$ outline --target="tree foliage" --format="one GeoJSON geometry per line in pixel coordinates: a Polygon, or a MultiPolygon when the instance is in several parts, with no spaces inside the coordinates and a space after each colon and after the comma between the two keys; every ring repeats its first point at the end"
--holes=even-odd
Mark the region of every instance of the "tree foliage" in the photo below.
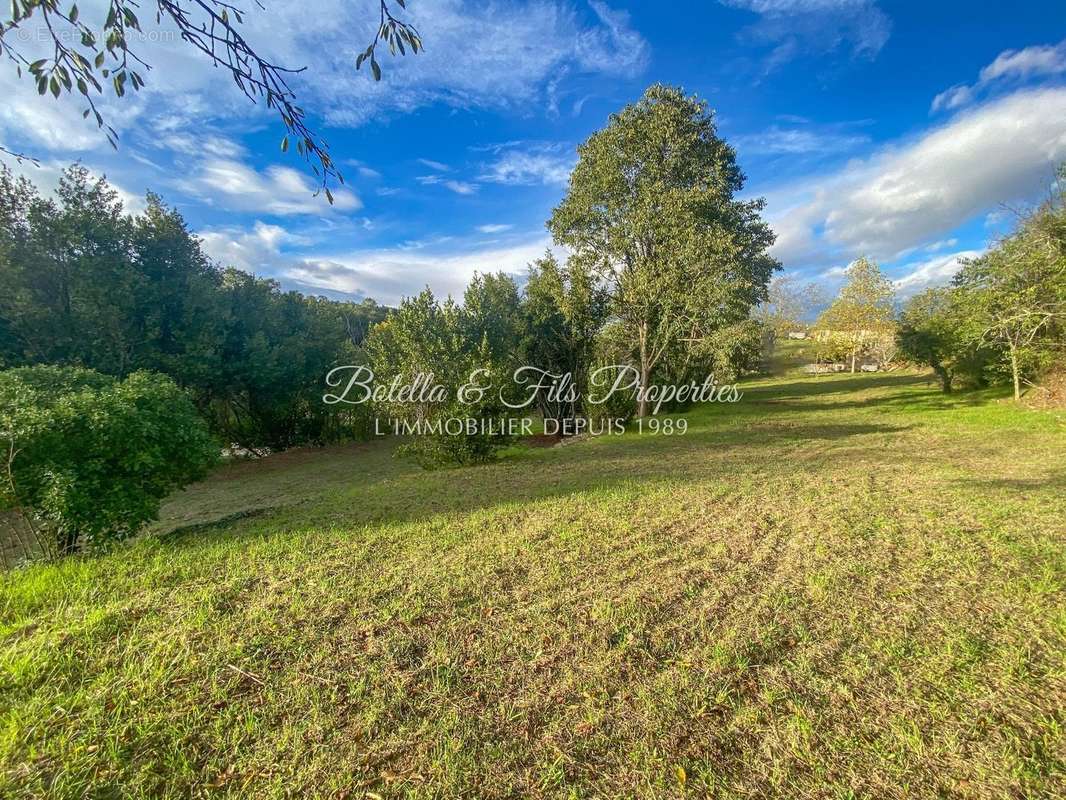
{"type": "MultiPolygon", "coordinates": [[[[655,84],[634,104],[611,116],[609,124],[582,144],[566,197],[554,210],[548,224],[556,241],[572,250],[575,262],[602,279],[611,299],[610,311],[628,335],[643,387],[649,384],[665,355],[681,343],[700,343],[720,328],[746,319],[752,306],[765,299],[767,282],[778,264],[766,253],[774,234],[760,218],[763,200],[736,200],[744,180],[731,147],[719,137],[706,103],[675,88],[655,84]]],[[[647,409],[643,403],[637,412],[643,415],[647,409]]]]}
{"type": "MultiPolygon", "coordinates": [[[[141,5],[134,0],[108,0],[104,21],[98,26],[81,16],[76,1],[67,6],[56,0],[12,0],[10,20],[0,20],[0,53],[20,76],[33,81],[42,99],[76,93],[85,100],[84,117],[93,119],[113,146],[117,146],[118,134],[106,121],[96,100],[109,91],[119,98],[142,88],[151,65],[136,49],[136,34],[141,33],[141,5]],[[43,58],[25,45],[38,37],[21,35],[34,30],[45,32],[47,45],[43,58]]],[[[267,108],[276,112],[285,129],[281,150],[292,148],[309,163],[331,203],[330,179],[344,182],[324,140],[309,126],[304,109],[299,106],[290,81],[305,68],[284,67],[263,56],[242,34],[243,12],[225,0],[154,0],[155,22],[172,23],[181,39],[234,81],[239,90],[253,103],[263,100],[267,108]]],[[[379,22],[373,40],[355,61],[356,70],[368,62],[375,80],[381,80],[381,69],[376,57],[378,44],[384,41],[392,54],[424,50],[420,33],[409,23],[395,16],[387,0],[379,0],[379,22]]],[[[0,146],[0,151],[19,159],[29,157],[0,146]]],[[[395,0],[395,4],[405,9],[406,0],[395,0]]]]}
{"type": "Polygon", "coordinates": [[[1026,216],[1015,231],[982,256],[967,263],[956,278],[957,296],[972,323],[970,332],[976,335],[976,344],[993,345],[1001,354],[1000,360],[1009,372],[1015,399],[1020,399],[1022,385],[1032,380],[1065,355],[1066,341],[1066,205],[1060,195],[1026,216]]]}
{"type": "Polygon", "coordinates": [[[44,363],[87,367],[121,378],[141,369],[163,372],[191,391],[197,405],[225,441],[259,450],[332,440],[365,432],[365,412],[323,406],[319,401],[322,377],[335,365],[360,359],[359,348],[368,326],[384,317],[386,310],[372,302],[343,303],[282,291],[276,282],[212,264],[178,213],[150,194],[145,212],[137,217],[124,214],[116,193],[103,179],[93,179],[85,169],[75,165],[62,176],[55,201],[41,197],[29,182],[0,171],[0,368],[44,363]]]}
{"type": "Polygon", "coordinates": [[[158,513],[160,501],[172,490],[202,476],[218,458],[219,448],[187,395],[167,376],[140,371],[120,380],[85,369],[39,366],[0,371],[0,436],[5,466],[0,496],[0,506],[17,510],[32,517],[31,529],[41,534],[38,545],[48,553],[68,553],[80,548],[94,549],[132,535],[158,513]]]}
{"type": "Polygon", "coordinates": [[[802,285],[794,275],[778,275],[771,280],[767,289],[767,299],[753,309],[752,316],[776,335],[806,328],[812,321],[814,313],[828,302],[823,287],[813,281],[802,285]]]}
{"type": "Polygon", "coordinates": [[[403,447],[402,453],[412,455],[425,467],[486,462],[509,440],[506,434],[479,426],[471,431],[466,428],[446,427],[449,420],[489,421],[507,413],[499,398],[499,388],[509,379],[517,338],[503,325],[486,330],[485,303],[498,301],[516,312],[517,293],[512,280],[503,275],[477,278],[469,291],[471,309],[461,307],[450,298],[441,304],[428,288],[415,297],[404,300],[396,312],[372,328],[366,342],[366,350],[375,385],[386,386],[392,384],[441,388],[435,395],[427,390],[414,399],[375,402],[376,411],[387,413],[389,419],[426,426],[403,447]],[[463,385],[490,387],[485,393],[461,395],[463,385]]]}
{"type": "Polygon", "coordinates": [[[855,372],[858,359],[870,353],[879,341],[892,338],[894,334],[894,291],[892,283],[881,271],[876,263],[861,256],[849,266],[845,274],[845,283],[835,300],[818,318],[815,327],[824,345],[841,349],[850,361],[851,372],[855,372]]]}
{"type": "Polygon", "coordinates": [[[538,392],[537,405],[545,419],[561,419],[589,413],[592,409],[586,408],[581,401],[588,391],[588,376],[597,354],[597,339],[607,318],[608,297],[594,275],[579,260],[571,259],[562,265],[551,252],[531,264],[525,286],[522,305],[524,332],[521,351],[523,362],[543,369],[555,376],[571,375],[574,392],[572,401],[563,393],[551,393],[545,389],[538,392]]]}
{"type": "Polygon", "coordinates": [[[898,335],[898,341],[903,355],[912,361],[929,366],[937,376],[945,393],[951,392],[958,378],[962,377],[973,383],[981,383],[987,353],[968,331],[969,321],[959,300],[959,290],[950,288],[933,288],[911,298],[901,311],[898,335]]]}

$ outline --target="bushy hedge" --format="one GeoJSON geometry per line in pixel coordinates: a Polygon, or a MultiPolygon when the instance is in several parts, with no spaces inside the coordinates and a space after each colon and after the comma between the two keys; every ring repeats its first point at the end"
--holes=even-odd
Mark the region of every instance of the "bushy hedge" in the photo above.
{"type": "Polygon", "coordinates": [[[0,442],[4,471],[0,507],[19,510],[34,522],[42,549],[56,555],[82,549],[94,549],[131,536],[158,513],[161,499],[173,490],[203,476],[218,457],[219,448],[186,393],[169,378],[158,373],[136,372],[122,381],[85,368],[38,366],[0,371],[0,442]]]}
{"type": "MultiPolygon", "coordinates": [[[[507,409],[500,404],[496,390],[460,402],[460,387],[470,382],[474,370],[486,370],[479,376],[478,384],[500,386],[508,377],[508,367],[494,353],[494,343],[500,353],[513,353],[512,334],[500,334],[498,338],[480,327],[468,308],[478,306],[469,302],[462,308],[449,299],[441,304],[428,289],[413,298],[405,299],[395,314],[373,327],[366,343],[366,350],[378,384],[388,384],[394,379],[407,383],[414,381],[418,375],[431,376],[433,384],[442,388],[442,399],[428,402],[378,403],[376,408],[391,419],[428,427],[402,446],[400,453],[411,456],[426,468],[487,462],[510,440],[505,433],[479,425],[472,430],[447,428],[467,420],[482,422],[507,416],[507,409]]],[[[517,307],[517,290],[511,281],[513,306],[517,307]]],[[[499,319],[501,315],[493,314],[488,319],[499,319]]]]}

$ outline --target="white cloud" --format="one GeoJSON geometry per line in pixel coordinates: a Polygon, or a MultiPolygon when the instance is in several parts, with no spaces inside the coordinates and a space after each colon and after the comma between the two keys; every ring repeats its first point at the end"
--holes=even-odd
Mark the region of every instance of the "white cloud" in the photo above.
{"type": "MultiPolygon", "coordinates": [[[[212,158],[198,164],[189,176],[174,182],[178,188],[207,204],[229,210],[278,215],[311,214],[325,214],[330,208],[323,192],[315,196],[316,188],[304,173],[291,168],[274,165],[261,172],[239,161],[221,158],[212,158]]],[[[334,209],[342,211],[359,209],[362,205],[358,197],[349,189],[338,189],[334,194],[334,209]]]]}
{"type": "Polygon", "coordinates": [[[505,232],[514,227],[510,224],[486,224],[484,225],[480,225],[475,229],[482,233],[491,234],[505,232]]]}
{"type": "Polygon", "coordinates": [[[586,71],[631,76],[638,74],[644,69],[648,56],[648,47],[642,36],[630,27],[629,13],[621,10],[614,10],[601,0],[587,0],[602,25],[579,30],[576,46],[578,65],[586,71]]]}
{"type": "Polygon", "coordinates": [[[270,275],[285,262],[281,255],[281,247],[285,244],[305,244],[306,240],[287,231],[283,227],[256,221],[251,231],[234,228],[221,228],[209,229],[198,232],[205,251],[210,257],[223,266],[231,266],[252,273],[270,275]]]}
{"type": "Polygon", "coordinates": [[[719,0],[723,5],[751,11],[761,18],[743,32],[743,37],[757,43],[773,47],[764,64],[765,71],[769,72],[797,57],[806,54],[820,55],[847,48],[854,57],[874,58],[887,42],[891,31],[891,21],[874,0],[719,0]]]}
{"type": "Polygon", "coordinates": [[[905,274],[894,282],[897,293],[902,297],[907,297],[932,287],[946,285],[962,267],[961,260],[976,258],[983,253],[979,250],[965,250],[952,254],[939,256],[920,262],[911,263],[904,266],[905,274]]]}
{"type": "Polygon", "coordinates": [[[1000,203],[1031,198],[1052,177],[1055,164],[1066,158],[1066,89],[1023,91],[963,114],[911,142],[883,149],[866,160],[855,160],[835,174],[812,179],[767,194],[769,221],[778,235],[773,253],[790,266],[848,259],[863,253],[888,261],[907,250],[941,238],[956,227],[1000,203]]]}
{"type": "Polygon", "coordinates": [[[246,149],[240,144],[227,137],[217,134],[196,134],[184,132],[171,132],[152,140],[156,147],[185,155],[204,156],[228,159],[238,158],[246,154],[246,149]]]}
{"type": "Polygon", "coordinates": [[[999,54],[995,60],[980,72],[980,81],[986,82],[1005,77],[1027,78],[1032,76],[1056,74],[1066,72],[1066,40],[1056,45],[1032,46],[1016,51],[1008,50],[999,54]]]}
{"type": "MultiPolygon", "coordinates": [[[[54,153],[78,154],[111,149],[103,131],[99,130],[95,122],[83,118],[82,114],[85,104],[76,98],[64,95],[54,99],[50,94],[40,96],[29,79],[18,79],[11,65],[5,64],[0,77],[0,139],[13,149],[20,147],[37,156],[54,153]]],[[[145,107],[142,97],[132,97],[121,110],[114,109],[114,103],[104,99],[98,104],[106,115],[105,119],[120,135],[137,122],[145,107]]]]}
{"type": "Polygon", "coordinates": [[[501,271],[518,277],[524,274],[529,264],[552,246],[550,238],[541,234],[510,238],[507,245],[480,245],[473,239],[458,242],[447,236],[409,242],[391,248],[357,249],[339,252],[313,251],[318,239],[295,233],[281,226],[257,221],[251,229],[232,227],[211,228],[197,232],[208,255],[220,264],[278,280],[283,286],[307,293],[321,293],[332,296],[371,297],[380,302],[395,305],[404,297],[415,295],[428,285],[440,298],[449,295],[459,298],[474,274],[501,271]]]}
{"type": "Polygon", "coordinates": [[[477,192],[477,185],[453,179],[445,179],[438,175],[416,176],[416,181],[423,185],[439,185],[443,186],[451,191],[461,195],[469,195],[477,192]]]}
{"type": "Polygon", "coordinates": [[[496,160],[485,167],[479,179],[483,181],[508,185],[543,185],[564,186],[568,183],[570,174],[576,161],[576,155],[571,152],[563,152],[563,146],[556,144],[539,144],[525,145],[521,143],[509,144],[495,147],[496,160]]]}
{"type": "Polygon", "coordinates": [[[538,237],[512,246],[460,251],[436,251],[431,248],[372,250],[325,256],[307,257],[294,262],[282,273],[284,278],[307,286],[359,296],[368,296],[387,304],[396,304],[404,297],[415,294],[427,285],[440,297],[448,295],[459,298],[475,272],[483,273],[500,271],[517,276],[524,274],[529,263],[540,257],[551,244],[549,237],[538,237]]]}
{"type": "Polygon", "coordinates": [[[953,110],[973,102],[978,96],[1000,84],[1010,81],[1020,81],[1066,73],[1066,39],[1056,45],[1037,45],[1018,50],[1007,50],[1000,53],[993,62],[982,69],[977,82],[972,85],[958,84],[936,95],[931,105],[931,111],[953,110]]]}
{"type": "MultiPolygon", "coordinates": [[[[636,76],[648,62],[648,45],[631,27],[627,15],[597,0],[589,8],[572,0],[503,0],[491,3],[468,3],[458,0],[411,3],[403,16],[420,28],[427,49],[414,56],[381,58],[385,74],[379,83],[354,67],[355,56],[372,40],[378,20],[372,3],[343,0],[310,0],[304,3],[275,5],[246,12],[242,33],[263,56],[277,64],[307,69],[291,78],[300,105],[334,125],[358,125],[373,119],[440,103],[457,108],[529,109],[541,107],[547,83],[565,69],[572,75],[636,76]]],[[[161,133],[190,134],[211,120],[275,121],[273,112],[247,101],[227,76],[179,38],[166,20],[157,27],[150,15],[142,21],[145,34],[129,33],[131,48],[152,64],[144,89],[120,99],[104,95],[97,104],[125,141],[132,130],[156,139],[161,133]]],[[[94,123],[81,119],[82,102],[64,95],[57,101],[39,98],[31,80],[17,78],[13,69],[0,72],[0,139],[10,145],[34,144],[37,154],[106,151],[108,144],[94,123]]],[[[79,4],[83,20],[102,20],[108,6],[101,0],[84,0],[79,4]]],[[[236,152],[208,152],[212,157],[235,158],[236,152]]]]}
{"type": "Polygon", "coordinates": [[[309,15],[303,6],[270,9],[271,29],[256,32],[270,38],[289,63],[308,64],[307,81],[300,81],[299,90],[310,95],[332,125],[359,125],[375,117],[408,112],[439,102],[456,108],[527,109],[541,107],[548,83],[565,71],[572,76],[591,74],[632,77],[642,72],[648,61],[648,45],[630,26],[627,15],[597,1],[592,6],[594,20],[569,0],[508,0],[490,3],[465,3],[460,0],[411,3],[405,16],[423,33],[426,51],[382,61],[383,77],[379,83],[353,68],[354,58],[372,38],[377,21],[364,5],[336,0],[319,0],[315,14],[309,15]],[[278,24],[277,13],[291,18],[291,24],[278,24]],[[311,80],[322,73],[332,76],[328,81],[311,80]]]}
{"type": "Polygon", "coordinates": [[[453,180],[446,180],[443,184],[446,188],[458,194],[465,195],[474,194],[477,190],[477,186],[466,182],[453,180]]]}
{"type": "Polygon", "coordinates": [[[973,90],[968,86],[960,84],[952,87],[940,93],[935,96],[931,106],[931,111],[948,110],[952,110],[959,108],[972,102],[974,95],[973,90]]]}
{"type": "Polygon", "coordinates": [[[418,162],[432,169],[445,172],[451,170],[450,166],[441,162],[423,158],[419,158],[418,162]]]}
{"type": "Polygon", "coordinates": [[[732,139],[732,143],[741,155],[751,154],[762,155],[804,155],[834,153],[838,154],[867,143],[869,136],[804,128],[785,129],[775,125],[757,133],[743,134],[732,139]]]}
{"type": "Polygon", "coordinates": [[[923,248],[926,252],[932,253],[940,251],[958,245],[958,238],[948,238],[950,239],[941,240],[928,245],[923,248]]]}

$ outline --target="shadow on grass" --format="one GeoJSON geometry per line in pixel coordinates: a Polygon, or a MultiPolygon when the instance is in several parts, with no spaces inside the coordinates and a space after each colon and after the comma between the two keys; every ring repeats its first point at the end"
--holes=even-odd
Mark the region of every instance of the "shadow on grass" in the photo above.
{"type": "MultiPolygon", "coordinates": [[[[977,484],[985,488],[1001,489],[1022,492],[1034,491],[1039,492],[1055,490],[1056,491],[1066,491],[1066,471],[1060,470],[1044,476],[1020,478],[992,478],[975,481],[971,479],[965,482],[968,485],[977,484]]],[[[961,480],[956,483],[963,483],[961,480]]]]}
{"type": "Polygon", "coordinates": [[[394,461],[389,467],[357,472],[338,485],[323,488],[316,497],[248,519],[233,517],[183,526],[166,534],[167,541],[193,547],[206,537],[274,535],[311,528],[356,530],[370,524],[424,522],[442,514],[465,514],[496,507],[569,497],[590,491],[624,490],[629,487],[717,481],[727,486],[742,482],[760,482],[774,475],[788,477],[793,470],[815,468],[854,457],[857,449],[867,449],[870,456],[884,453],[884,440],[910,430],[904,426],[866,423],[812,424],[768,424],[697,429],[681,436],[627,434],[619,437],[606,437],[553,449],[530,449],[515,458],[484,465],[426,472],[407,461],[394,461]],[[794,460],[781,457],[798,444],[804,455],[794,460]]]}

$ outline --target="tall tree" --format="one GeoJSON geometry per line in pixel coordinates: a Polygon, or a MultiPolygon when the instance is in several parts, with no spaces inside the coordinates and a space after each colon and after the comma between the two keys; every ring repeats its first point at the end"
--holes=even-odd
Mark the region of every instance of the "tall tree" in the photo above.
{"type": "Polygon", "coordinates": [[[846,281],[838,296],[817,321],[816,328],[842,338],[846,344],[852,373],[856,371],[857,359],[876,341],[892,334],[894,326],[894,291],[892,283],[881,271],[876,263],[862,256],[851,264],[846,271],[846,281]]]}
{"type": "MultiPolygon", "coordinates": [[[[664,354],[678,341],[699,342],[721,327],[747,317],[752,306],[766,298],[766,287],[777,262],[766,253],[775,236],[760,217],[764,201],[735,199],[745,180],[731,147],[717,135],[713,117],[705,102],[674,87],[651,85],[639,101],[612,115],[607,126],[582,144],[565,199],[554,210],[548,225],[556,241],[572,249],[574,262],[602,277],[609,289],[613,314],[622,322],[632,344],[641,386],[648,386],[664,354]]],[[[640,415],[647,414],[647,402],[642,400],[637,408],[640,415]]]]}

